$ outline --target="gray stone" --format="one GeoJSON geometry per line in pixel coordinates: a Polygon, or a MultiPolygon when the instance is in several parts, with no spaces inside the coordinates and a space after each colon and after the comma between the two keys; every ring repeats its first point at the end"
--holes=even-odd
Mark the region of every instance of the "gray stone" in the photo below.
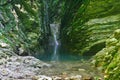
{"type": "MultiPolygon", "coordinates": [[[[5,59],[1,59],[3,63],[4,64],[0,65],[0,77],[3,79],[11,79],[9,78],[16,79],[26,79],[24,80],[28,79],[32,79],[32,77],[40,74],[40,71],[42,67],[43,68],[44,66],[48,66],[46,67],[47,69],[50,65],[39,60],[31,56],[21,57],[23,56],[12,56],[12,57],[5,59]],[[40,66],[41,68],[40,67],[39,69],[38,65],[40,66]]],[[[43,76],[40,78],[45,78],[49,80],[51,79],[48,77],[43,76]]]]}

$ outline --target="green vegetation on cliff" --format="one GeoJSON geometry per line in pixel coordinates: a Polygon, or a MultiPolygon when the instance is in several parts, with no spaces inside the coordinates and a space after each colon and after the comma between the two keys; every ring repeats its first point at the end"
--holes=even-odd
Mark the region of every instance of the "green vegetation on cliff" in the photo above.
{"type": "Polygon", "coordinates": [[[29,0],[25,1],[23,0],[19,1],[13,0],[1,0],[0,3],[0,32],[1,36],[0,34],[0,39],[1,39],[5,42],[9,44],[13,48],[16,53],[18,53],[18,48],[21,48],[24,52],[25,53],[30,53],[32,50],[31,51],[29,50],[36,46],[38,45],[38,41],[37,40],[39,37],[39,25],[40,25],[38,12],[37,3],[38,2],[30,2],[29,0]]]}
{"type": "MultiPolygon", "coordinates": [[[[118,80],[120,79],[119,74],[120,76],[120,57],[120,28],[120,9],[119,4],[120,6],[120,1],[118,0],[66,0],[0,0],[0,49],[7,48],[11,48],[6,52],[0,50],[0,56],[4,56],[4,53],[7,53],[7,55],[14,54],[15,56],[15,53],[21,55],[31,55],[31,53],[37,53],[37,52],[41,53],[45,51],[48,49],[49,41],[52,35],[52,30],[51,32],[50,24],[60,24],[60,37],[58,38],[61,42],[62,47],[68,50],[72,53],[81,54],[89,56],[91,55],[95,55],[93,58],[93,62],[94,66],[102,68],[106,80],[118,80]],[[12,51],[13,49],[13,52],[9,52],[12,51]]],[[[6,55],[3,57],[7,57],[6,55]]]]}
{"type": "Polygon", "coordinates": [[[94,56],[93,64],[97,67],[101,67],[102,65],[103,72],[105,75],[104,74],[105,80],[119,80],[120,78],[119,74],[120,76],[120,29],[116,29],[118,30],[115,30],[113,35],[111,35],[111,37],[106,40],[106,44],[105,48],[104,48],[100,51],[94,56]]]}
{"type": "Polygon", "coordinates": [[[105,47],[105,42],[108,37],[112,34],[114,30],[118,29],[120,24],[120,7],[117,5],[120,5],[120,2],[117,0],[99,0],[90,0],[90,3],[86,6],[85,10],[81,16],[78,16],[74,15],[75,18],[76,16],[76,20],[73,19],[73,22],[71,22],[70,21],[69,26],[71,26],[65,29],[68,30],[65,34],[68,40],[67,42],[69,42],[66,47],[68,47],[72,52],[82,54],[90,55],[97,54],[95,53],[101,50],[101,49],[105,47]],[[72,26],[73,28],[70,27],[72,26]],[[82,20],[82,24],[81,22],[82,20]]]}

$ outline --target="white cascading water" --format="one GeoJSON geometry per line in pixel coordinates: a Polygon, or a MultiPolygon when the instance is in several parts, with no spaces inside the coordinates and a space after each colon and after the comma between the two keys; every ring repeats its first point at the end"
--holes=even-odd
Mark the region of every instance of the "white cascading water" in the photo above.
{"type": "Polygon", "coordinates": [[[57,39],[58,37],[59,29],[59,25],[57,24],[50,24],[51,30],[53,37],[54,40],[53,41],[54,48],[53,52],[54,50],[51,61],[58,61],[59,59],[58,49],[59,43],[57,39]]]}
{"type": "Polygon", "coordinates": [[[54,39],[55,45],[59,45],[59,43],[58,43],[56,34],[52,35],[54,36],[54,39]]]}

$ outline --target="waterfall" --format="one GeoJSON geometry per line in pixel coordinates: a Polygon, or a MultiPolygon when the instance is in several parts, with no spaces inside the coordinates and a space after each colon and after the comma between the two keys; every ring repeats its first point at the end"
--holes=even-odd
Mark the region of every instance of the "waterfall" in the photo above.
{"type": "Polygon", "coordinates": [[[54,46],[53,50],[54,48],[51,60],[54,61],[58,61],[59,59],[58,47],[59,47],[58,37],[59,33],[59,24],[50,24],[51,31],[53,36],[53,48],[54,46]]]}
{"type": "Polygon", "coordinates": [[[53,34],[54,38],[55,45],[59,45],[59,43],[58,43],[56,34],[53,34]]]}
{"type": "Polygon", "coordinates": [[[51,61],[58,61],[59,59],[59,55],[57,51],[58,51],[58,45],[55,45],[54,48],[54,50],[51,61]]]}

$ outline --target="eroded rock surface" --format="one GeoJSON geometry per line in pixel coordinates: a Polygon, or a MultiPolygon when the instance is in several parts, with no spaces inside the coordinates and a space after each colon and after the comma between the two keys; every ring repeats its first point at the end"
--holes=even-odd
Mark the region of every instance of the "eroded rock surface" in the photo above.
{"type": "Polygon", "coordinates": [[[104,48],[100,51],[94,56],[94,60],[92,62],[95,66],[99,68],[100,67],[101,67],[101,71],[102,69],[105,75],[104,74],[104,78],[107,80],[119,80],[120,78],[119,76],[120,72],[119,73],[120,67],[120,29],[118,29],[114,31],[114,33],[111,37],[106,40],[106,47],[104,48]]]}
{"type": "Polygon", "coordinates": [[[12,57],[5,59],[3,57],[2,61],[2,65],[0,65],[0,77],[2,80],[9,79],[31,79],[35,76],[40,75],[42,67],[43,68],[48,68],[52,65],[43,62],[33,57],[29,56],[24,57],[18,56],[12,56],[12,57]]]}

